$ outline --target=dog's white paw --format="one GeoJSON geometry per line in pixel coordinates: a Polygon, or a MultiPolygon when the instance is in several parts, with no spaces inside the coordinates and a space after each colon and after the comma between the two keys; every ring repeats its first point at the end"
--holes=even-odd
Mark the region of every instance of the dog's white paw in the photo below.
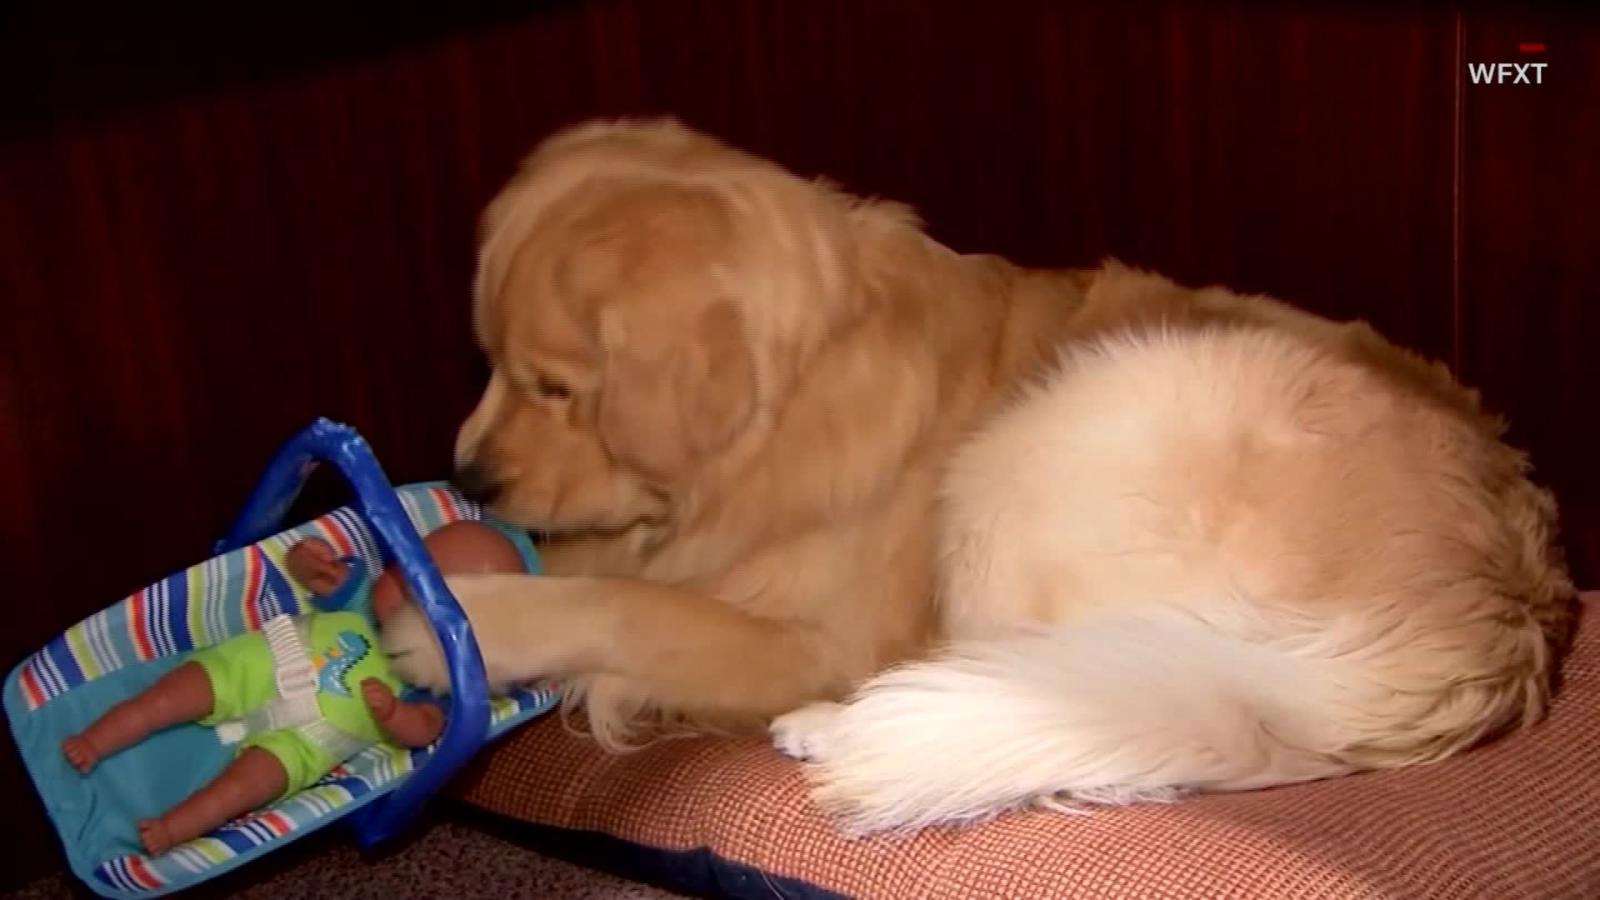
{"type": "Polygon", "coordinates": [[[826,756],[833,728],[845,708],[841,703],[819,702],[806,706],[775,719],[769,729],[774,747],[789,757],[805,761],[818,761],[826,756]]]}
{"type": "Polygon", "coordinates": [[[409,602],[393,612],[380,626],[380,643],[396,676],[408,684],[438,694],[448,693],[450,683],[448,668],[437,635],[420,609],[409,602]]]}

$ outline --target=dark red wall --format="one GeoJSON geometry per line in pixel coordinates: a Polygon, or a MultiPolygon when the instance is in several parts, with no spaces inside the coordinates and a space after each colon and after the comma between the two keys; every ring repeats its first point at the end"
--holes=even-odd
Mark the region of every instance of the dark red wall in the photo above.
{"type": "MultiPolygon", "coordinates": [[[[473,14],[195,13],[154,22],[143,9],[95,19],[62,4],[0,15],[0,361],[0,579],[11,600],[0,653],[7,666],[62,627],[147,581],[202,558],[276,443],[317,413],[348,419],[366,432],[396,481],[444,475],[454,425],[471,403],[480,373],[467,326],[474,216],[522,153],[551,128],[597,114],[670,112],[809,173],[828,172],[854,189],[915,202],[944,241],[1037,263],[1084,264],[1108,253],[1191,280],[1273,293],[1334,316],[1366,316],[1395,338],[1453,362],[1502,410],[1564,502],[1575,555],[1590,582],[1600,570],[1600,481],[1592,472],[1600,245],[1600,19],[1567,14],[1328,4],[1289,11],[1249,5],[862,2],[550,2],[515,14],[499,3],[473,14]],[[1464,84],[1465,61],[1546,60],[1543,86],[1464,84]],[[1548,44],[1536,58],[1517,51],[1525,40],[1548,44]]],[[[18,849],[38,864],[52,853],[37,829],[18,849]]],[[[10,758],[0,788],[9,800],[27,793],[10,758]]]]}

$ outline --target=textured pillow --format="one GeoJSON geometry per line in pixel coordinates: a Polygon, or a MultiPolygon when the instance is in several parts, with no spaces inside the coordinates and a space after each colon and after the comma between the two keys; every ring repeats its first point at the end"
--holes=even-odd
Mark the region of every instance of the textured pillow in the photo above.
{"type": "Polygon", "coordinates": [[[771,897],[810,893],[889,898],[1074,897],[1560,898],[1600,895],[1600,596],[1591,593],[1550,719],[1535,728],[1439,764],[1252,793],[1194,797],[1178,803],[1104,810],[1085,815],[1020,813],[971,828],[928,831],[911,838],[850,840],[840,836],[808,802],[801,768],[757,740],[687,739],[665,741],[629,755],[611,756],[566,731],[554,717],[532,724],[487,753],[459,789],[467,802],[505,818],[538,825],[529,840],[572,856],[574,845],[606,835],[605,849],[584,858],[635,875],[651,871],[677,889],[705,894],[771,897]]]}

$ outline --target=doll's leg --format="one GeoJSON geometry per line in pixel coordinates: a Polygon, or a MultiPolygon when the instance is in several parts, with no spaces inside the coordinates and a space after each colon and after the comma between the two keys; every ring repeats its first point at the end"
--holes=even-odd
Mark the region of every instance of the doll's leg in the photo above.
{"type": "Polygon", "coordinates": [[[401,746],[411,748],[425,747],[439,737],[444,725],[444,713],[438,706],[426,702],[404,703],[382,682],[374,678],[368,678],[361,683],[363,698],[378,725],[388,739],[401,746]]]}
{"type": "Polygon", "coordinates": [[[211,713],[214,703],[212,686],[204,669],[195,662],[185,662],[169,672],[143,692],[115,705],[81,733],[67,738],[62,742],[62,751],[70,763],[82,773],[89,772],[100,759],[143,739],[151,733],[178,723],[191,722],[205,717],[211,713]]]}
{"type": "Polygon", "coordinates": [[[347,574],[346,566],[341,562],[335,549],[325,540],[315,537],[304,539],[296,543],[285,556],[285,564],[292,578],[303,587],[320,596],[332,593],[341,585],[347,574]]]}
{"type": "Polygon", "coordinates": [[[249,747],[239,754],[220,775],[159,817],[139,821],[138,828],[141,842],[148,854],[159,855],[174,845],[202,835],[234,818],[265,805],[282,794],[287,786],[287,775],[283,764],[269,752],[259,747],[249,747]]]}

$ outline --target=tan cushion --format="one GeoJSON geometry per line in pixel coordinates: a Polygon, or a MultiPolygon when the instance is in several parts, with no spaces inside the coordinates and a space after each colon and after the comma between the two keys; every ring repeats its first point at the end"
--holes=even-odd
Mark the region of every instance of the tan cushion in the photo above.
{"type": "Polygon", "coordinates": [[[534,724],[495,748],[465,782],[464,797],[493,813],[546,825],[603,833],[649,847],[678,850],[706,847],[724,858],[852,896],[923,898],[1028,897],[1540,897],[1600,897],[1600,614],[1600,594],[1589,594],[1576,646],[1564,669],[1565,683],[1547,723],[1438,765],[1246,794],[1195,797],[1172,805],[1111,809],[1087,815],[1017,814],[971,828],[928,831],[912,838],[851,840],[840,837],[808,802],[800,767],[756,740],[694,739],[667,741],[632,754],[612,757],[566,732],[554,716],[534,724]]]}

